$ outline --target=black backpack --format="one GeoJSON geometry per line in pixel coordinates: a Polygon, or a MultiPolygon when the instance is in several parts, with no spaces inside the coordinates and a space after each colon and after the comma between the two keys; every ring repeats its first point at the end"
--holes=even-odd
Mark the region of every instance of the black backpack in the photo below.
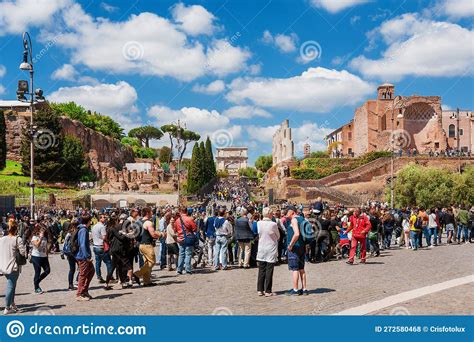
{"type": "Polygon", "coordinates": [[[78,232],[84,228],[80,226],[72,235],[70,241],[70,254],[75,257],[75,256],[79,251],[78,232]]]}

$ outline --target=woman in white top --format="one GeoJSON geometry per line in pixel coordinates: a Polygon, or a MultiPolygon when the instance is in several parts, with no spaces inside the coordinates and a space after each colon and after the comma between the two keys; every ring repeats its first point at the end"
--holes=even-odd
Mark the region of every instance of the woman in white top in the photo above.
{"type": "Polygon", "coordinates": [[[272,221],[273,211],[270,207],[264,207],[262,213],[264,217],[263,220],[257,222],[257,229],[259,236],[257,258],[259,269],[257,285],[257,291],[259,296],[273,296],[272,288],[273,270],[278,258],[278,244],[280,236],[277,223],[272,221]]]}
{"type": "Polygon", "coordinates": [[[7,235],[0,238],[0,272],[3,273],[7,280],[7,284],[5,294],[5,305],[4,314],[16,313],[18,310],[15,304],[15,294],[17,281],[22,267],[17,263],[16,258],[17,253],[26,256],[26,250],[21,237],[16,236],[18,227],[15,221],[11,219],[8,225],[7,235]]]}
{"type": "Polygon", "coordinates": [[[179,251],[177,240],[177,234],[173,228],[175,220],[177,216],[176,212],[173,212],[169,223],[166,228],[167,235],[165,240],[167,248],[167,262],[168,270],[171,271],[173,270],[173,263],[175,266],[177,269],[177,263],[178,259],[179,251]]]}
{"type": "Polygon", "coordinates": [[[50,266],[48,257],[49,247],[49,235],[48,230],[44,227],[38,225],[35,228],[31,242],[32,244],[31,261],[33,265],[35,274],[34,275],[34,286],[36,295],[44,293],[40,286],[40,282],[49,275],[50,271],[50,266]],[[43,271],[41,274],[41,269],[43,271]]]}

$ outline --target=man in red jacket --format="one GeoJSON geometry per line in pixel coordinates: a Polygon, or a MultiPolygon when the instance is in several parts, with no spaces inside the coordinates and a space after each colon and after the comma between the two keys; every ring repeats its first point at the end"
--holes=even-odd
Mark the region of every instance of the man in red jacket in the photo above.
{"type": "Polygon", "coordinates": [[[352,231],[352,236],[350,254],[349,259],[346,263],[351,265],[354,263],[354,259],[358,242],[361,245],[360,250],[360,255],[361,263],[366,263],[366,236],[371,229],[371,224],[367,214],[361,213],[360,209],[356,209],[353,214],[350,218],[350,226],[346,232],[346,234],[352,231]]]}

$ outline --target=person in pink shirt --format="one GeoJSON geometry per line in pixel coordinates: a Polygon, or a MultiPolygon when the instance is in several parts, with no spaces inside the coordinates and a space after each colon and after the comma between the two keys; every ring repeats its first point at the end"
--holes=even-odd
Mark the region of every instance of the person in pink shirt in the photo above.
{"type": "Polygon", "coordinates": [[[187,207],[183,206],[180,209],[180,213],[179,217],[175,220],[173,228],[177,235],[177,239],[179,251],[177,273],[179,274],[183,274],[183,268],[185,268],[187,274],[192,274],[191,261],[192,256],[194,249],[194,245],[197,241],[196,231],[197,233],[197,227],[192,217],[188,216],[187,207]]]}

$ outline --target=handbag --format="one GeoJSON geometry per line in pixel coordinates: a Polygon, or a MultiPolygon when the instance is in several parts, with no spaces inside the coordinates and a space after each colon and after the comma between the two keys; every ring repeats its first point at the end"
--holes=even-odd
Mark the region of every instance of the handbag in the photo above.
{"type": "Polygon", "coordinates": [[[20,266],[26,265],[27,261],[27,258],[23,255],[20,252],[18,246],[18,236],[16,239],[16,253],[15,257],[16,263],[20,266]]]}
{"type": "Polygon", "coordinates": [[[369,241],[370,240],[377,240],[378,235],[377,232],[372,232],[371,230],[368,234],[369,241]]]}
{"type": "Polygon", "coordinates": [[[184,223],[181,217],[180,216],[181,227],[183,232],[184,238],[184,243],[185,247],[190,247],[195,246],[196,242],[196,236],[194,232],[192,232],[189,234],[186,233],[186,231],[184,223]]]}

